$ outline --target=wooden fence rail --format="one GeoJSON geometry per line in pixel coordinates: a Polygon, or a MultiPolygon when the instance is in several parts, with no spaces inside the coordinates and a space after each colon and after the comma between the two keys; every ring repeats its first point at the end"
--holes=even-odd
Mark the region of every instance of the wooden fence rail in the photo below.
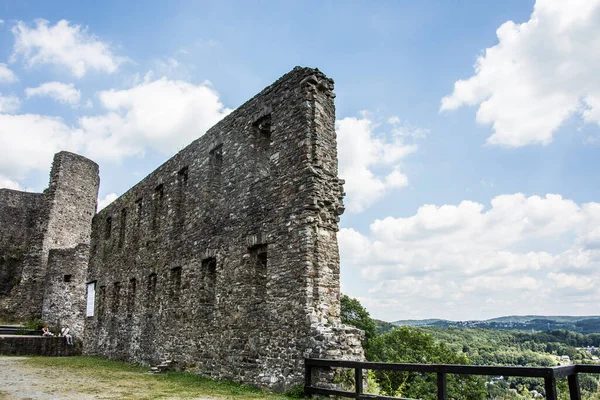
{"type": "Polygon", "coordinates": [[[329,395],[362,399],[400,399],[392,397],[379,396],[363,393],[363,370],[410,371],[424,373],[437,373],[437,400],[447,400],[447,374],[495,376],[543,377],[547,400],[557,400],[556,379],[561,378],[567,378],[570,396],[570,400],[581,400],[580,389],[578,379],[578,373],[589,373],[600,374],[600,365],[594,365],[582,364],[552,367],[485,366],[443,364],[416,364],[365,362],[322,359],[315,359],[307,358],[305,362],[305,394],[310,395],[314,394],[329,395]],[[355,391],[353,392],[329,389],[312,386],[312,370],[319,368],[353,368],[355,372],[355,391]]]}

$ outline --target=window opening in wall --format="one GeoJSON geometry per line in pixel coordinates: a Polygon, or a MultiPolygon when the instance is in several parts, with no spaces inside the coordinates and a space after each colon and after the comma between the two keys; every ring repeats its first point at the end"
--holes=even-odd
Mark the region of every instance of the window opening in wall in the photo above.
{"type": "Polygon", "coordinates": [[[119,236],[119,242],[118,247],[121,248],[123,247],[125,241],[126,229],[127,215],[127,211],[124,207],[121,211],[120,229],[119,236]]]}
{"type": "Polygon", "coordinates": [[[258,296],[263,296],[266,289],[267,274],[268,266],[268,247],[266,243],[261,245],[257,245],[249,248],[250,258],[252,264],[253,270],[253,279],[254,287],[258,296]]]}
{"type": "Polygon", "coordinates": [[[102,285],[104,286],[100,286],[99,291],[99,302],[98,309],[99,317],[103,315],[105,311],[106,297],[106,286],[102,285]]]}
{"type": "Polygon", "coordinates": [[[147,304],[148,306],[152,305],[155,300],[156,290],[157,280],[157,276],[154,272],[148,276],[147,289],[147,304]]]}
{"type": "Polygon", "coordinates": [[[138,228],[140,227],[142,218],[142,212],[143,200],[144,199],[140,198],[134,203],[136,203],[136,207],[137,217],[136,223],[138,228]]]}
{"type": "Polygon", "coordinates": [[[160,216],[162,211],[163,206],[164,194],[164,184],[160,184],[155,188],[154,197],[154,211],[152,227],[155,232],[159,227],[160,216]]]}
{"type": "Polygon", "coordinates": [[[107,241],[109,239],[111,235],[112,225],[112,217],[108,216],[110,217],[107,217],[105,227],[105,233],[104,237],[107,241]]]}
{"type": "Polygon", "coordinates": [[[182,269],[181,267],[178,267],[171,269],[171,299],[175,301],[178,301],[180,297],[181,287],[181,283],[182,269]]]}
{"type": "Polygon", "coordinates": [[[271,114],[262,117],[253,123],[253,132],[252,132],[254,144],[257,154],[256,153],[257,172],[260,177],[264,177],[269,175],[270,171],[271,143],[271,114]]]}
{"type": "Polygon", "coordinates": [[[207,297],[208,302],[213,302],[215,297],[216,292],[215,288],[216,284],[216,269],[217,265],[216,258],[210,257],[202,260],[202,271],[204,287],[207,297]]]}
{"type": "Polygon", "coordinates": [[[268,264],[268,254],[267,250],[269,245],[263,244],[262,245],[258,245],[250,247],[249,250],[251,257],[256,268],[260,270],[264,270],[265,275],[268,264]]]}
{"type": "Polygon", "coordinates": [[[128,294],[127,303],[127,310],[129,314],[132,314],[133,310],[134,310],[135,304],[136,288],[137,284],[136,278],[131,278],[129,282],[128,294]]]}
{"type": "Polygon", "coordinates": [[[113,288],[113,296],[112,300],[111,311],[114,313],[118,312],[120,302],[121,290],[121,283],[119,282],[115,282],[113,288]]]}
{"type": "Polygon", "coordinates": [[[210,165],[213,172],[216,173],[220,174],[221,172],[223,161],[223,148],[222,143],[214,148],[209,152],[210,165]]]}
{"type": "Polygon", "coordinates": [[[184,221],[185,215],[185,203],[189,168],[186,166],[181,169],[178,172],[177,178],[178,182],[178,193],[176,213],[177,223],[178,225],[182,225],[184,221]]]}
{"type": "Polygon", "coordinates": [[[66,274],[65,276],[64,274],[63,280],[66,284],[67,283],[71,282],[72,275],[68,274],[66,274]]]}
{"type": "Polygon", "coordinates": [[[188,178],[188,173],[189,169],[188,166],[185,166],[178,171],[178,180],[180,185],[183,185],[187,184],[188,178]]]}
{"type": "Polygon", "coordinates": [[[94,315],[95,299],[95,290],[96,282],[91,282],[87,284],[87,288],[86,309],[86,317],[93,317],[94,315]]]}

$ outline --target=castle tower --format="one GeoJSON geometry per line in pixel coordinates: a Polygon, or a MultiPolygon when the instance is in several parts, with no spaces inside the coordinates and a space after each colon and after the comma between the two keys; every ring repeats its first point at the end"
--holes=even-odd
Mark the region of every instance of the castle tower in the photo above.
{"type": "Polygon", "coordinates": [[[92,219],[95,214],[99,184],[98,165],[87,158],[64,151],[55,155],[50,177],[50,184],[45,193],[47,201],[48,216],[42,251],[46,258],[46,262],[42,309],[42,319],[54,326],[63,326],[68,324],[73,334],[80,337],[83,333],[83,328],[85,305],[85,281],[87,270],[92,219]]]}
{"type": "Polygon", "coordinates": [[[54,157],[49,186],[43,193],[31,193],[0,189],[0,258],[7,261],[0,264],[0,316],[9,320],[23,320],[42,317],[51,323],[56,323],[63,318],[58,309],[64,308],[70,293],[75,293],[83,299],[85,271],[87,267],[87,248],[89,244],[92,218],[95,213],[99,182],[98,165],[87,158],[68,152],[59,152],[54,157]],[[49,297],[44,300],[45,292],[49,297]]]}

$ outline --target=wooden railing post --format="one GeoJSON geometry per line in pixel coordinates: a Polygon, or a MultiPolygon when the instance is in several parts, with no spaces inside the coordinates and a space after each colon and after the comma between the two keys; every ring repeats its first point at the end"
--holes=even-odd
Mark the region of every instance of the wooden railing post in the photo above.
{"type": "Polygon", "coordinates": [[[557,395],[556,378],[553,376],[546,376],[544,379],[545,382],[546,400],[557,400],[558,396],[557,395]]]}
{"type": "Polygon", "coordinates": [[[437,386],[438,400],[447,400],[447,381],[446,374],[441,372],[437,372],[437,386]]]}
{"type": "Polygon", "coordinates": [[[578,375],[576,372],[575,374],[569,375],[568,378],[569,391],[570,395],[570,400],[580,400],[581,398],[580,388],[578,380],[578,375]]]}
{"type": "Polygon", "coordinates": [[[312,385],[312,367],[305,362],[305,380],[304,384],[305,390],[305,395],[311,395],[310,389],[309,389],[312,385]]]}
{"type": "Polygon", "coordinates": [[[355,367],[355,389],[357,396],[357,398],[362,394],[363,390],[363,372],[362,368],[357,367],[356,369],[355,367]]]}

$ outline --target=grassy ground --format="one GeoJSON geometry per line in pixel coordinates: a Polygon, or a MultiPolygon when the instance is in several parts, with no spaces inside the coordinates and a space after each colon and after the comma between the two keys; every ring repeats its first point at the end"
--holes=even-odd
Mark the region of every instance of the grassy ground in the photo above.
{"type": "Polygon", "coordinates": [[[230,382],[216,381],[190,373],[180,372],[173,372],[162,374],[148,374],[148,368],[96,357],[81,356],[79,357],[31,357],[19,361],[20,365],[35,377],[54,383],[54,387],[47,383],[40,383],[52,398],[105,398],[134,399],[191,399],[208,398],[285,400],[291,398],[283,395],[270,394],[253,387],[241,385],[230,382]]]}

